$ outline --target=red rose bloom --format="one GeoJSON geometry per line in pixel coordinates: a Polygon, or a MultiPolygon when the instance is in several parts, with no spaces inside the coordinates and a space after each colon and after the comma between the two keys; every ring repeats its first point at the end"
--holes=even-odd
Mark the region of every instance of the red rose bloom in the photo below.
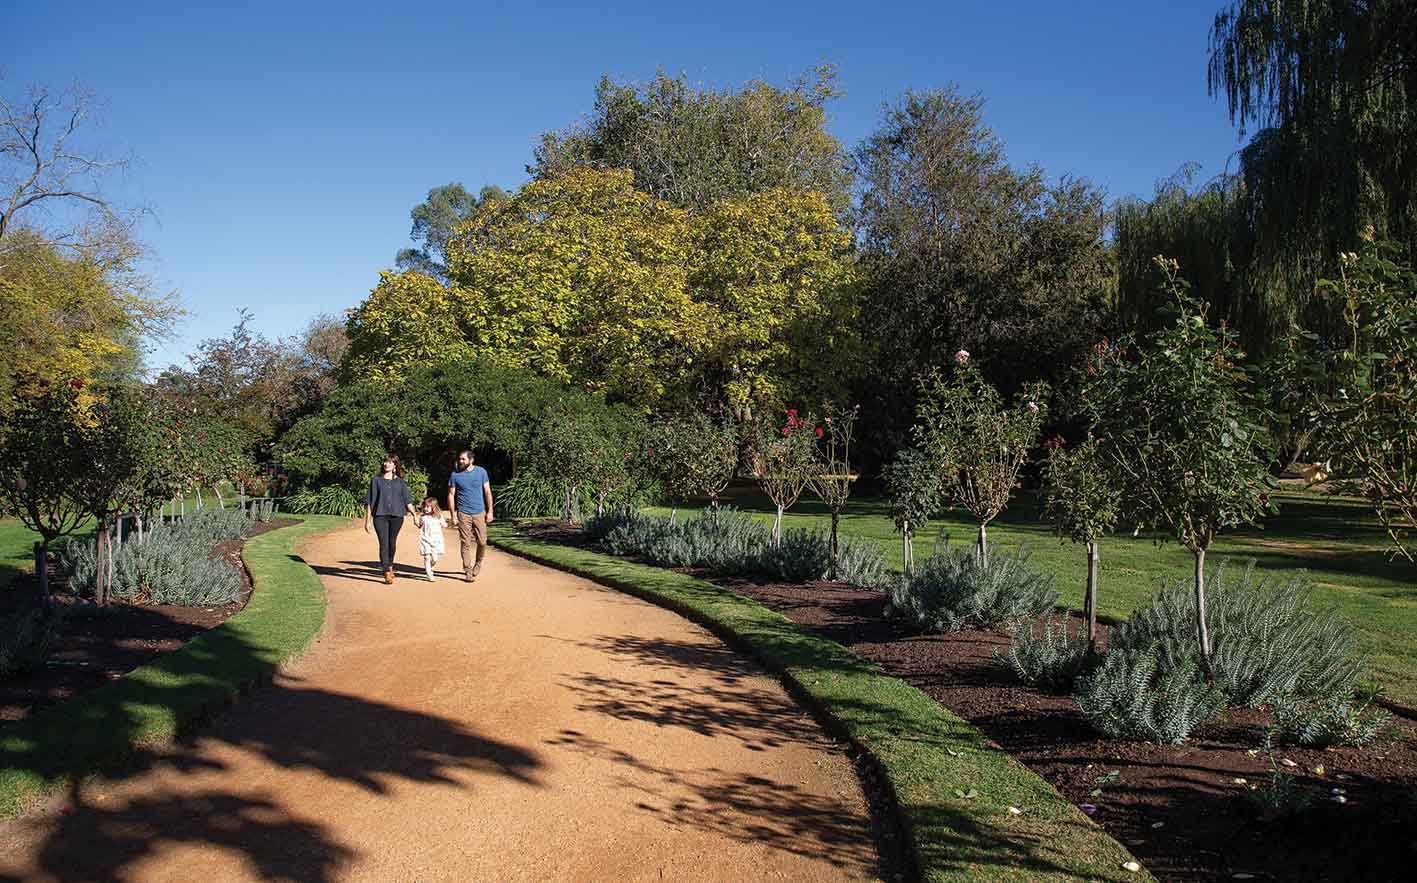
{"type": "Polygon", "coordinates": [[[820,439],[824,436],[824,430],[820,427],[815,428],[815,436],[820,439]]]}

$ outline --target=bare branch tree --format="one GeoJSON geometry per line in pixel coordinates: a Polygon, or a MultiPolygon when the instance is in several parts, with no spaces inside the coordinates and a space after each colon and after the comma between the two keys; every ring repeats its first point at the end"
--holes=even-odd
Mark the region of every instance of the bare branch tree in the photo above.
{"type": "Polygon", "coordinates": [[[120,212],[103,192],[102,185],[108,177],[131,166],[131,158],[110,158],[81,142],[94,125],[97,102],[93,93],[73,85],[57,93],[44,86],[30,86],[22,99],[13,101],[0,94],[0,248],[6,236],[22,225],[54,244],[79,250],[106,249],[116,239],[126,240],[134,219],[120,212]],[[58,230],[46,230],[41,219],[50,211],[71,205],[88,210],[85,217],[58,230]]]}

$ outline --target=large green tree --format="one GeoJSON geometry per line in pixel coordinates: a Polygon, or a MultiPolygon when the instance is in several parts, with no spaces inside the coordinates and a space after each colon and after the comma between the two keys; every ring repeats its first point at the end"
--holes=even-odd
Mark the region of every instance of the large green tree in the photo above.
{"type": "Polygon", "coordinates": [[[651,82],[640,87],[603,78],[597,86],[594,108],[587,123],[544,135],[529,171],[536,179],[552,177],[578,165],[630,169],[638,189],[685,209],[700,209],[720,199],[739,197],[783,187],[821,192],[836,211],[844,213],[850,204],[850,172],[842,145],[826,131],[826,108],[839,94],[834,67],[821,65],[779,87],[760,80],[752,80],[736,90],[694,87],[684,76],[670,77],[660,71],[651,82]]]}
{"type": "Polygon", "coordinates": [[[446,278],[446,243],[460,224],[468,219],[482,206],[505,199],[507,195],[500,187],[493,185],[484,186],[476,195],[469,192],[461,182],[453,182],[430,189],[425,201],[415,206],[410,213],[412,220],[411,237],[418,247],[401,249],[396,256],[396,265],[403,270],[413,270],[441,280],[446,278]]]}
{"type": "Polygon", "coordinates": [[[1251,350],[1264,351],[1298,319],[1327,333],[1342,325],[1313,298],[1317,278],[1336,274],[1339,253],[1355,249],[1362,234],[1370,228],[1379,236],[1417,247],[1417,78],[1417,5],[1407,0],[1235,0],[1216,16],[1211,34],[1208,83],[1211,94],[1225,97],[1233,123],[1255,135],[1239,154],[1243,204],[1235,219],[1252,245],[1240,267],[1249,277],[1245,293],[1252,302],[1245,309],[1268,321],[1268,339],[1246,339],[1251,350]]]}
{"type": "Polygon", "coordinates": [[[862,309],[877,347],[876,364],[857,399],[868,404],[864,422],[880,453],[902,447],[914,412],[917,375],[946,363],[955,350],[967,349],[989,379],[1012,391],[1031,378],[1057,379],[1107,327],[1114,276],[1112,257],[1103,236],[1106,219],[1101,191],[1082,179],[1048,180],[1040,168],[1018,170],[1007,163],[1002,143],[983,122],[983,100],[948,89],[908,93],[885,108],[882,122],[855,154],[862,190],[860,214],[863,271],[868,289],[862,309]]]}

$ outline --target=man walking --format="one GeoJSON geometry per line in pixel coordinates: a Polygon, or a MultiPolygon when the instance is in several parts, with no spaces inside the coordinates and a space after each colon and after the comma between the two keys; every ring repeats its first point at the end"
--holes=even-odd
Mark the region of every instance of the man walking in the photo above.
{"type": "Polygon", "coordinates": [[[459,454],[456,471],[450,475],[448,490],[448,508],[457,525],[466,582],[471,582],[477,578],[486,550],[487,525],[494,521],[492,490],[488,473],[482,467],[474,465],[474,456],[472,450],[464,450],[459,454]],[[474,543],[476,547],[475,560],[472,553],[474,543]]]}

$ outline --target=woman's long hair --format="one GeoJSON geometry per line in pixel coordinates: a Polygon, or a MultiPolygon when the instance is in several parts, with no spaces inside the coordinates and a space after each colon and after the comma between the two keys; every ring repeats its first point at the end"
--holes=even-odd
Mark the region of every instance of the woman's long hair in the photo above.
{"type": "MultiPolygon", "coordinates": [[[[398,454],[389,453],[382,459],[386,461],[392,461],[394,465],[394,476],[401,479],[404,477],[404,469],[398,454]]],[[[382,477],[383,473],[381,460],[380,468],[378,475],[382,477]]]]}

